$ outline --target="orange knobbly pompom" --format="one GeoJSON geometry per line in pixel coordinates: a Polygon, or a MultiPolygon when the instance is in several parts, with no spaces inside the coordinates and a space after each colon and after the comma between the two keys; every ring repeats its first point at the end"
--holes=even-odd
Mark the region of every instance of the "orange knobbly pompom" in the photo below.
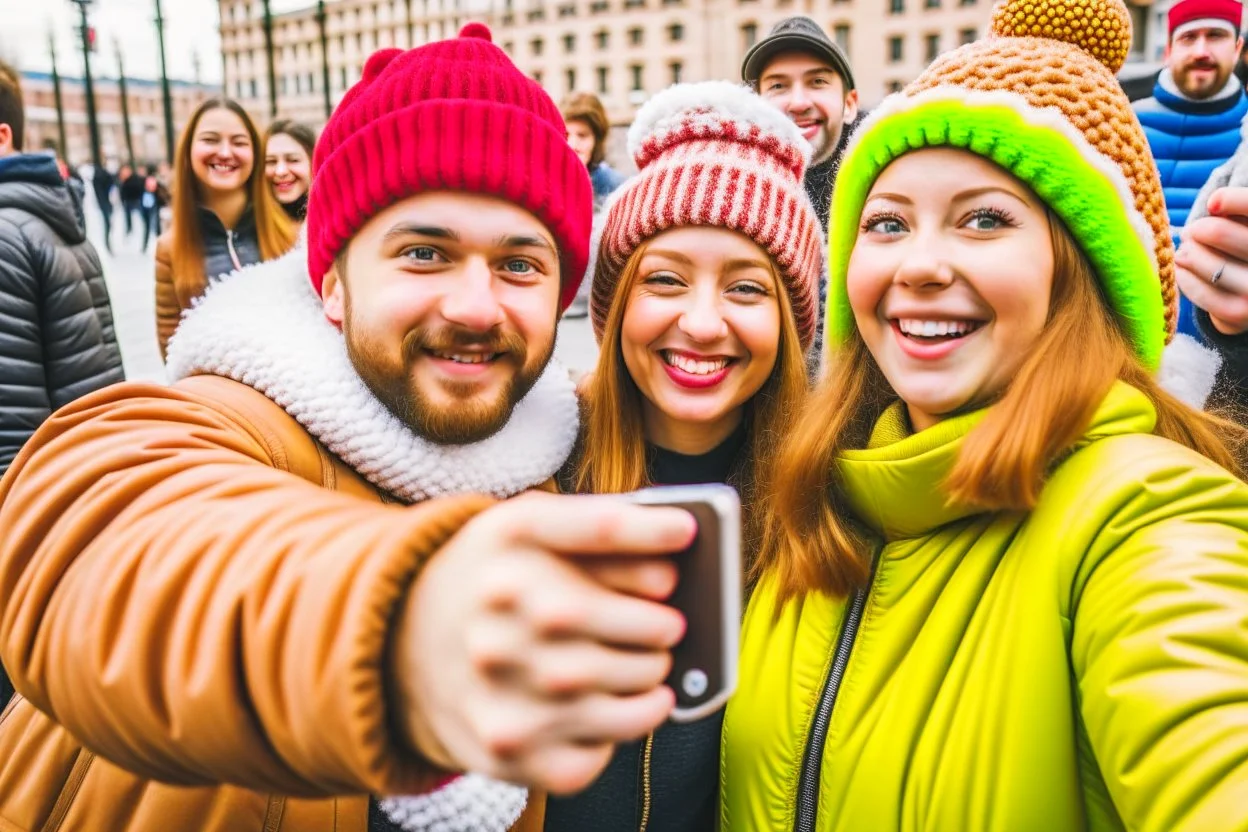
{"type": "Polygon", "coordinates": [[[1123,0],[1004,0],[993,9],[992,32],[999,37],[1043,37],[1062,41],[1081,48],[1115,73],[1123,66],[1129,51],[1131,36],[1130,17],[1123,0]]]}

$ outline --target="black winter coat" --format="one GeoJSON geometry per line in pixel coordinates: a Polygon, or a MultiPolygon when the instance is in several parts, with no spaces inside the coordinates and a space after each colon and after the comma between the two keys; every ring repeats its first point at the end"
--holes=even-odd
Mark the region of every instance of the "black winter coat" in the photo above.
{"type": "Polygon", "coordinates": [[[40,155],[26,154],[0,158],[0,476],[7,469],[24,443],[53,411],[88,393],[124,379],[122,360],[115,336],[111,306],[100,262],[79,218],[76,196],[62,179],[53,158],[40,155]]]}

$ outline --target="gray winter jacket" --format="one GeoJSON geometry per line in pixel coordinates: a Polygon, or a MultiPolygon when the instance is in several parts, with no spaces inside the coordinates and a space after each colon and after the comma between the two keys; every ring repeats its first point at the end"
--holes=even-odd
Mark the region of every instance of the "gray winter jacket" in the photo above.
{"type": "Polygon", "coordinates": [[[94,390],[125,379],[121,356],[115,336],[111,306],[98,255],[86,238],[74,194],[61,177],[53,158],[32,153],[0,158],[0,476],[4,473],[28,438],[53,411],[94,390]]]}

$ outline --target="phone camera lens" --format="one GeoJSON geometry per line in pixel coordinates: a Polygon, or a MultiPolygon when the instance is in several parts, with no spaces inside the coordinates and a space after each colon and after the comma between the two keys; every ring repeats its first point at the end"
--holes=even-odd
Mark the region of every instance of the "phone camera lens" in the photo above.
{"type": "Polygon", "coordinates": [[[695,698],[700,697],[706,693],[709,685],[709,681],[706,673],[699,669],[691,669],[684,674],[682,678],[682,688],[687,695],[695,698]]]}

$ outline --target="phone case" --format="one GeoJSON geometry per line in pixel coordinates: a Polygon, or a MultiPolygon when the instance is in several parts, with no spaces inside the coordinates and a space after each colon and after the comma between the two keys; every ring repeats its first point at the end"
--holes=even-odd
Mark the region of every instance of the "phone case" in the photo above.
{"type": "Polygon", "coordinates": [[[627,495],[635,502],[650,505],[668,505],[686,509],[697,519],[699,532],[689,548],[675,556],[680,575],[676,590],[667,603],[685,613],[688,627],[684,638],[673,650],[673,667],[667,683],[676,693],[677,705],[670,718],[677,722],[691,722],[711,714],[723,707],[736,688],[742,610],[741,511],[736,490],[723,484],[655,487],[627,495]]]}

